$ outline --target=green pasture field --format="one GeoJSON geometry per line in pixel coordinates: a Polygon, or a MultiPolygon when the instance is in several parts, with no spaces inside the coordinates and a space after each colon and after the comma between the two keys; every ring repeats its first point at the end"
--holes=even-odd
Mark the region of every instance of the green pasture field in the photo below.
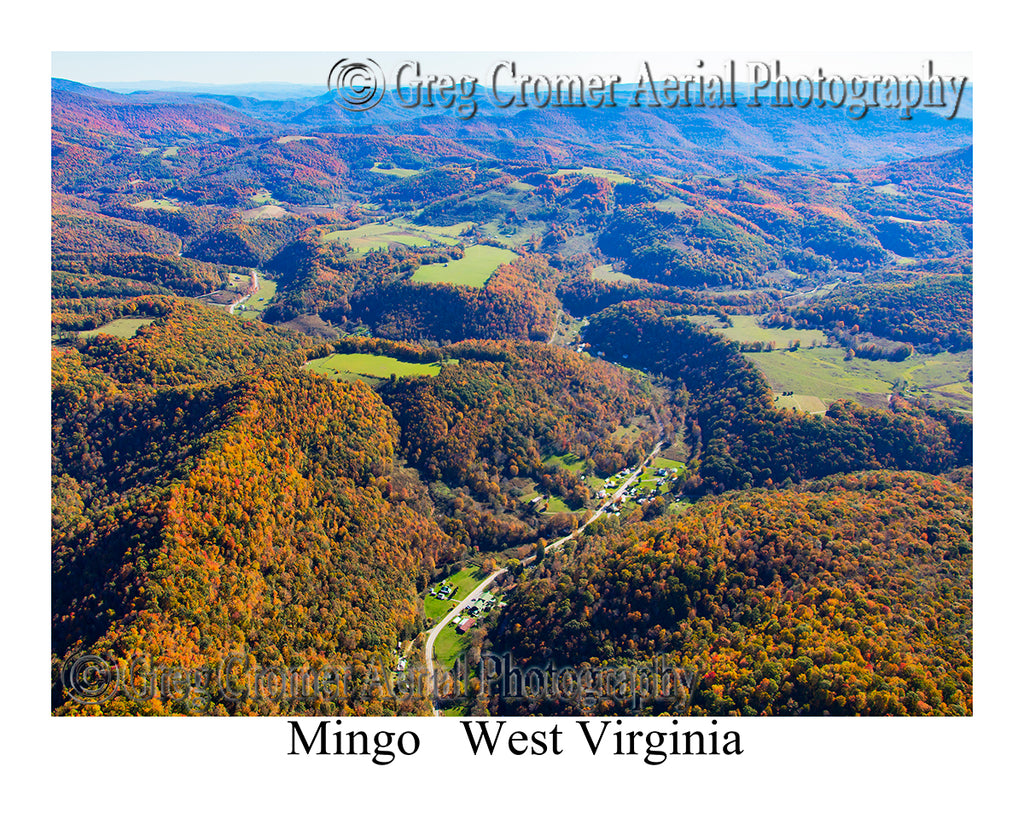
{"type": "Polygon", "coordinates": [[[655,470],[662,468],[668,469],[677,468],[681,470],[685,467],[685,463],[681,461],[669,458],[661,457],[656,457],[651,468],[655,470]]]}
{"type": "Polygon", "coordinates": [[[258,206],[265,205],[277,205],[281,204],[277,200],[273,198],[269,191],[264,190],[251,196],[250,198],[253,203],[258,206]]]}
{"type": "Polygon", "coordinates": [[[411,247],[426,247],[431,244],[431,240],[424,236],[416,235],[406,231],[396,229],[387,224],[377,223],[371,223],[354,229],[333,231],[324,235],[324,241],[346,243],[352,248],[352,253],[357,256],[361,256],[371,251],[385,249],[392,244],[400,244],[411,247]]]}
{"type": "Polygon", "coordinates": [[[512,251],[487,245],[472,245],[466,249],[464,257],[446,264],[433,264],[421,266],[413,275],[412,281],[434,283],[440,282],[473,287],[483,287],[500,265],[510,263],[515,256],[512,251]]]}
{"type": "Polygon", "coordinates": [[[553,515],[560,512],[570,513],[574,510],[571,510],[563,499],[556,495],[546,496],[545,500],[547,507],[544,514],[553,515]]]}
{"type": "Polygon", "coordinates": [[[258,276],[258,290],[236,308],[236,315],[243,319],[248,320],[258,319],[269,304],[276,295],[277,283],[273,281],[258,276]]]}
{"type": "Polygon", "coordinates": [[[659,201],[654,204],[655,209],[663,212],[674,213],[679,213],[696,210],[693,206],[675,197],[670,197],[659,201]]]}
{"type": "MultiPolygon", "coordinates": [[[[465,221],[446,226],[416,223],[403,218],[395,218],[389,222],[396,227],[417,234],[421,234],[439,241],[452,240],[462,235],[474,226],[474,221],[465,221]]],[[[448,244],[457,244],[453,241],[447,241],[448,244]]]]}
{"type": "Polygon", "coordinates": [[[446,600],[441,600],[429,594],[425,594],[424,609],[426,617],[435,623],[439,621],[452,607],[452,602],[461,602],[467,594],[487,577],[478,566],[471,565],[442,580],[437,581],[430,584],[435,589],[439,588],[446,583],[455,588],[454,595],[446,600]]]}
{"type": "Polygon", "coordinates": [[[421,173],[421,170],[400,168],[380,168],[379,163],[375,163],[373,167],[369,170],[376,173],[403,178],[407,178],[421,173]]]}
{"type": "Polygon", "coordinates": [[[134,207],[141,209],[151,209],[162,210],[170,212],[180,212],[180,207],[174,203],[166,199],[151,199],[146,199],[134,204],[134,207]]]}
{"type": "Polygon", "coordinates": [[[164,150],[162,154],[163,159],[177,157],[179,152],[179,146],[171,146],[164,150]]]}
{"type": "Polygon", "coordinates": [[[152,318],[118,318],[95,329],[78,332],[79,337],[86,338],[94,337],[100,334],[104,334],[124,339],[133,338],[140,327],[150,325],[156,319],[152,318]]]}
{"type": "Polygon", "coordinates": [[[579,169],[560,169],[554,176],[582,175],[598,177],[607,179],[615,184],[628,183],[635,181],[630,177],[626,176],[619,172],[613,170],[593,167],[589,166],[584,166],[579,169]]]}
{"type": "Polygon", "coordinates": [[[439,362],[426,363],[402,361],[391,356],[362,353],[335,353],[306,363],[305,368],[332,379],[351,380],[359,379],[373,383],[389,378],[394,373],[397,377],[412,376],[433,376],[438,374],[441,366],[439,362]]]}
{"type": "Polygon", "coordinates": [[[643,281],[624,273],[615,271],[612,265],[606,264],[593,268],[590,274],[592,279],[601,281],[629,283],[637,283],[643,281]]]}
{"type": "Polygon", "coordinates": [[[361,256],[373,250],[385,249],[392,244],[400,244],[410,247],[428,247],[434,244],[453,245],[459,243],[454,234],[448,233],[448,229],[438,229],[431,226],[416,226],[406,222],[400,224],[396,221],[386,223],[370,223],[353,229],[332,231],[324,235],[323,241],[347,243],[352,249],[353,255],[361,256]]]}
{"type": "Polygon", "coordinates": [[[296,135],[289,135],[283,136],[274,141],[278,144],[287,144],[296,141],[315,141],[318,139],[312,136],[296,135]]]}
{"type": "Polygon", "coordinates": [[[264,204],[241,212],[242,218],[246,220],[269,219],[273,219],[280,218],[286,215],[287,211],[279,205],[264,204]]]}
{"type": "Polygon", "coordinates": [[[471,631],[461,635],[457,633],[455,627],[450,624],[443,629],[434,642],[434,655],[437,662],[446,668],[454,668],[455,661],[467,651],[470,645],[471,637],[471,631]]]}
{"type": "Polygon", "coordinates": [[[959,410],[972,411],[972,389],[968,376],[973,366],[971,351],[925,355],[916,354],[902,362],[876,361],[860,358],[845,360],[845,351],[835,347],[814,348],[743,354],[762,371],[775,392],[791,391],[802,398],[817,397],[827,406],[837,399],[850,399],[869,406],[881,407],[886,405],[888,396],[897,382],[905,382],[904,394],[909,397],[927,397],[937,404],[946,404],[959,410]]]}
{"type": "Polygon", "coordinates": [[[544,465],[555,464],[571,472],[578,473],[585,467],[586,461],[573,453],[569,453],[562,455],[550,455],[543,460],[544,465]]]}
{"type": "Polygon", "coordinates": [[[763,316],[739,315],[731,315],[732,327],[724,326],[716,315],[695,315],[687,317],[692,321],[714,330],[729,339],[739,342],[775,342],[778,347],[787,347],[794,341],[799,341],[802,347],[813,344],[822,345],[828,344],[828,338],[820,330],[762,327],[757,323],[763,316]]]}
{"type": "Polygon", "coordinates": [[[775,407],[782,409],[792,409],[815,414],[825,413],[827,410],[827,405],[818,396],[812,395],[799,395],[797,394],[787,395],[775,394],[775,407]]]}

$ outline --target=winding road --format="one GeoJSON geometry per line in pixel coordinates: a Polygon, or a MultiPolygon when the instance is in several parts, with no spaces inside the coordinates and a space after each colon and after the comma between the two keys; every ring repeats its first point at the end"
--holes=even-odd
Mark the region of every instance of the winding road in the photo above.
{"type": "Polygon", "coordinates": [[[252,278],[251,287],[236,300],[230,303],[228,310],[229,314],[233,315],[236,308],[248,298],[257,292],[259,286],[257,269],[251,269],[252,278]]]}
{"type": "MultiPolygon", "coordinates": [[[[434,662],[434,643],[445,627],[501,576],[507,572],[505,567],[493,572],[476,587],[470,591],[462,601],[439,621],[428,634],[424,649],[425,668],[434,708],[434,715],[439,717],[441,713],[436,706],[437,695],[434,662]]],[[[661,439],[638,465],[608,499],[580,526],[569,534],[555,541],[546,548],[546,552],[558,551],[566,542],[577,537],[584,529],[602,516],[606,514],[612,505],[621,500],[626,490],[639,476],[647,465],[652,462],[661,450],[665,442],[661,439]]],[[[537,559],[534,554],[522,560],[523,566],[537,559]]]]}

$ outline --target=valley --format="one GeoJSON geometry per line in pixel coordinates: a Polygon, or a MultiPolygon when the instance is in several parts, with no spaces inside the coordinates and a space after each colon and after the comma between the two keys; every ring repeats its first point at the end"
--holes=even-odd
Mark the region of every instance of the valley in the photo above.
{"type": "Polygon", "coordinates": [[[147,90],[125,95],[56,78],[52,83],[51,403],[52,407],[52,709],[54,714],[625,715],[619,702],[513,699],[475,683],[457,702],[433,690],[434,675],[499,652],[530,666],[613,668],[667,658],[698,680],[687,702],[649,703],[644,714],[972,714],[973,155],[971,122],[922,112],[906,123],[880,111],[857,129],[837,126],[833,113],[791,121],[786,112],[485,112],[456,126],[435,114],[399,115],[391,99],[362,121],[317,97],[277,100],[147,90]],[[351,685],[330,701],[215,695],[200,704],[161,695],[84,700],[68,693],[61,672],[80,653],[210,670],[241,657],[245,668],[343,669],[351,685]]]}

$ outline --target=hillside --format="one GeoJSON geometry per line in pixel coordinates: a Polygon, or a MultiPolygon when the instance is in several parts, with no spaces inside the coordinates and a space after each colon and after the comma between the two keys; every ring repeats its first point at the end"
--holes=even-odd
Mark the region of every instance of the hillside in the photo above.
{"type": "MultiPolygon", "coordinates": [[[[696,683],[687,702],[646,702],[646,713],[799,715],[970,714],[972,707],[971,638],[971,499],[965,486],[913,473],[869,472],[806,485],[787,491],[732,494],[697,504],[681,516],[653,523],[616,527],[583,538],[574,556],[549,560],[535,576],[519,584],[490,636],[493,650],[511,653],[520,667],[619,667],[658,658],[664,667],[695,671],[696,683]]],[[[576,700],[502,700],[496,695],[487,701],[492,713],[619,713],[625,704],[606,699],[586,709],[576,700]]]]}

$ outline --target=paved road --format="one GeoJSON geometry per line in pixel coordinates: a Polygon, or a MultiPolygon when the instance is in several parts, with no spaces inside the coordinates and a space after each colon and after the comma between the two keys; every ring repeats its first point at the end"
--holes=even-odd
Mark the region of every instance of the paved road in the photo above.
{"type": "MultiPolygon", "coordinates": [[[[425,667],[432,700],[436,700],[437,693],[434,676],[434,662],[433,658],[435,641],[445,627],[479,595],[487,589],[498,578],[506,573],[507,569],[501,568],[492,573],[476,587],[429,632],[424,650],[425,667]]],[[[608,512],[609,508],[623,497],[626,490],[639,476],[648,463],[652,462],[662,448],[664,441],[659,441],[646,457],[622,483],[610,497],[577,529],[547,546],[546,552],[558,551],[566,542],[575,538],[588,526],[608,512]]],[[[531,555],[522,561],[524,565],[535,560],[535,556],[531,555]]],[[[434,706],[434,715],[438,716],[441,712],[434,706]]]]}
{"type": "Polygon", "coordinates": [[[258,275],[256,269],[252,269],[251,272],[252,276],[252,280],[250,288],[236,300],[230,304],[228,310],[229,314],[234,314],[235,309],[243,302],[252,295],[258,291],[258,275]]]}

